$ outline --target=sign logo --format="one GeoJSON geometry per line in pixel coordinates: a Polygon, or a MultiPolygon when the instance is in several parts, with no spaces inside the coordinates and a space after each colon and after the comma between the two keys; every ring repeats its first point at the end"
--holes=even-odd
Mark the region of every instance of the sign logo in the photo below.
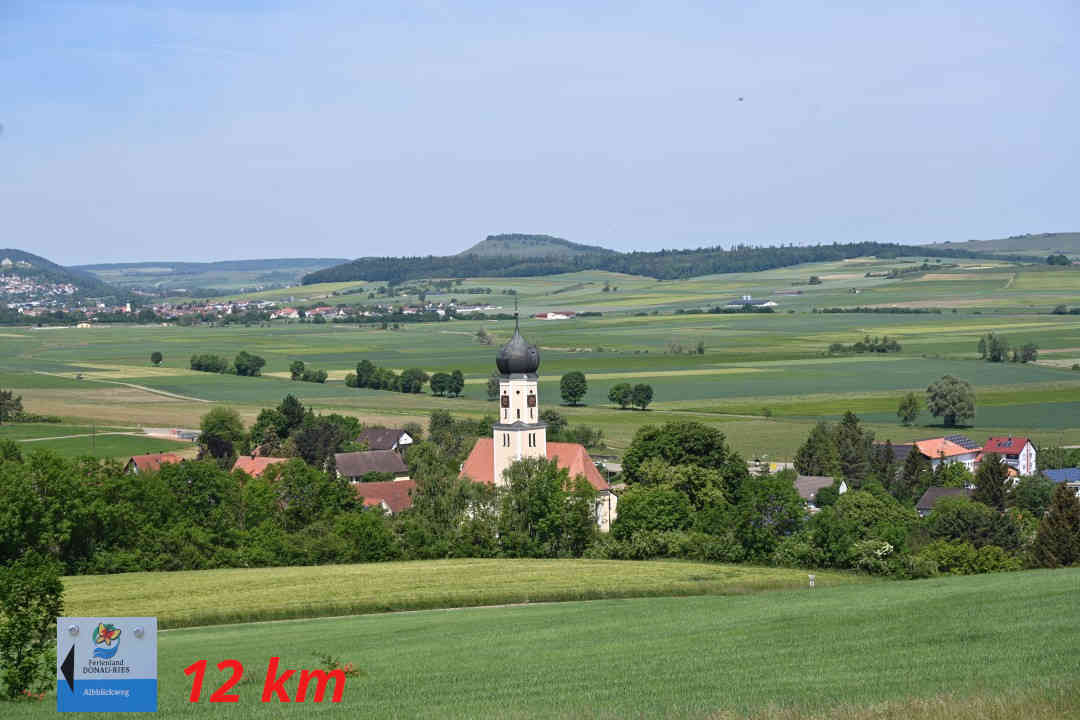
{"type": "Polygon", "coordinates": [[[119,648],[119,640],[121,633],[121,629],[110,623],[99,622],[94,632],[93,641],[95,645],[93,656],[97,658],[109,659],[113,658],[119,648]]]}

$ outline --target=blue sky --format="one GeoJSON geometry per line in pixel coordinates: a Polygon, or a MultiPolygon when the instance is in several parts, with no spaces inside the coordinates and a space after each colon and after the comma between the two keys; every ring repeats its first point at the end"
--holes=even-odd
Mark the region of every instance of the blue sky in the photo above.
{"type": "Polygon", "coordinates": [[[542,232],[623,250],[726,245],[878,240],[913,243],[1080,229],[1077,184],[1080,114],[1080,6],[1073,1],[912,3],[776,2],[509,3],[72,0],[0,0],[0,208],[5,246],[22,248],[65,264],[135,260],[454,253],[494,232],[542,232]]]}

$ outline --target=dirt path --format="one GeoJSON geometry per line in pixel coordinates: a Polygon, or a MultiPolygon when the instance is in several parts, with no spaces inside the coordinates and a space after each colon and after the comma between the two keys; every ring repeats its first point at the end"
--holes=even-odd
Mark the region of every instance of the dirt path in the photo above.
{"type": "MultiPolygon", "coordinates": [[[[214,401],[164,391],[137,384],[112,380],[88,378],[90,382],[113,384],[127,387],[147,392],[153,394],[174,399],[204,403],[213,403],[214,401]]],[[[42,371],[33,371],[37,374],[68,378],[67,374],[42,371]]]]}

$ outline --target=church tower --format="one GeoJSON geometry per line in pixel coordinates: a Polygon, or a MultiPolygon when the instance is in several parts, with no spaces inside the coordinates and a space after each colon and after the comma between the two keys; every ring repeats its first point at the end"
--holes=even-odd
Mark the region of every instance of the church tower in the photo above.
{"type": "Polygon", "coordinates": [[[540,412],[538,400],[538,381],[539,353],[536,347],[526,342],[520,331],[515,297],[515,328],[513,336],[498,352],[496,362],[500,374],[499,419],[493,428],[494,452],[494,481],[497,486],[505,486],[503,472],[515,461],[527,458],[547,458],[546,435],[546,425],[540,421],[540,412]]]}

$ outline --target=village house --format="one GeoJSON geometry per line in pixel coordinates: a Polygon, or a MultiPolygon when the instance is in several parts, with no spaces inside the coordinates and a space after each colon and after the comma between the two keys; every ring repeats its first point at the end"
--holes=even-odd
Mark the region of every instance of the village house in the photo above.
{"type": "Polygon", "coordinates": [[[515,313],[515,330],[513,336],[498,352],[496,362],[499,374],[499,420],[493,427],[493,438],[479,438],[461,468],[460,476],[476,482],[503,487],[507,484],[504,473],[514,462],[529,458],[545,458],[556,462],[559,468],[567,470],[571,478],[584,477],[597,492],[597,500],[594,509],[596,522],[601,531],[608,531],[617,514],[617,499],[610,485],[597,468],[585,447],[575,443],[548,443],[546,437],[546,424],[540,420],[537,371],[540,363],[539,350],[522,338],[515,313]]]}
{"type": "Polygon", "coordinates": [[[979,453],[977,449],[968,448],[942,437],[914,442],[915,448],[930,461],[931,468],[936,470],[942,463],[960,463],[970,472],[974,472],[977,457],[979,453]]]}
{"type": "Polygon", "coordinates": [[[368,450],[385,450],[402,451],[414,442],[412,436],[403,430],[390,428],[366,428],[356,437],[356,442],[365,444],[368,450]]]}
{"type": "Polygon", "coordinates": [[[170,453],[155,453],[153,454],[147,454],[131,456],[125,465],[124,472],[132,474],[144,474],[158,471],[163,464],[179,463],[184,460],[180,456],[170,453]]]}
{"type": "Polygon", "coordinates": [[[576,313],[572,311],[554,311],[552,312],[543,312],[535,314],[533,318],[547,320],[566,320],[576,318],[576,313]]]}
{"type": "Polygon", "coordinates": [[[408,478],[382,482],[360,482],[354,483],[354,489],[357,497],[361,499],[364,507],[379,507],[387,514],[393,515],[411,507],[412,503],[411,495],[416,486],[416,482],[408,478]]]}
{"type": "MultiPolygon", "coordinates": [[[[800,496],[806,503],[809,510],[812,514],[820,510],[815,501],[817,494],[822,488],[830,487],[836,482],[832,476],[816,476],[798,475],[793,482],[800,496]]],[[[847,482],[842,481],[837,489],[839,494],[845,494],[848,490],[847,482]]]]}
{"type": "Polygon", "coordinates": [[[972,493],[971,489],[961,488],[930,487],[925,491],[916,504],[916,509],[920,517],[925,517],[931,513],[940,499],[944,497],[970,497],[972,493]]]}
{"type": "Polygon", "coordinates": [[[775,307],[779,304],[772,300],[767,300],[753,299],[751,295],[743,295],[740,299],[732,300],[727,303],[726,307],[731,308],[740,308],[745,306],[758,307],[775,307]]]}
{"type": "Polygon", "coordinates": [[[339,453],[334,454],[336,468],[338,476],[354,482],[361,482],[364,477],[372,474],[383,475],[390,475],[396,480],[403,480],[408,479],[408,468],[405,464],[400,454],[392,450],[371,450],[355,452],[339,453]]]}
{"type": "Polygon", "coordinates": [[[1010,467],[1014,474],[1022,476],[1029,476],[1035,474],[1037,468],[1035,447],[1027,437],[1010,437],[991,437],[982,448],[977,458],[977,462],[981,462],[985,454],[996,453],[1002,457],[1002,462],[1010,467]]]}
{"type": "Polygon", "coordinates": [[[1080,468],[1067,468],[1063,469],[1050,469],[1042,471],[1042,475],[1055,484],[1064,484],[1080,498],[1080,468]]]}
{"type": "Polygon", "coordinates": [[[253,478],[261,476],[271,465],[287,462],[288,458],[280,458],[260,456],[255,454],[239,456],[232,467],[233,471],[240,470],[253,478]]]}

